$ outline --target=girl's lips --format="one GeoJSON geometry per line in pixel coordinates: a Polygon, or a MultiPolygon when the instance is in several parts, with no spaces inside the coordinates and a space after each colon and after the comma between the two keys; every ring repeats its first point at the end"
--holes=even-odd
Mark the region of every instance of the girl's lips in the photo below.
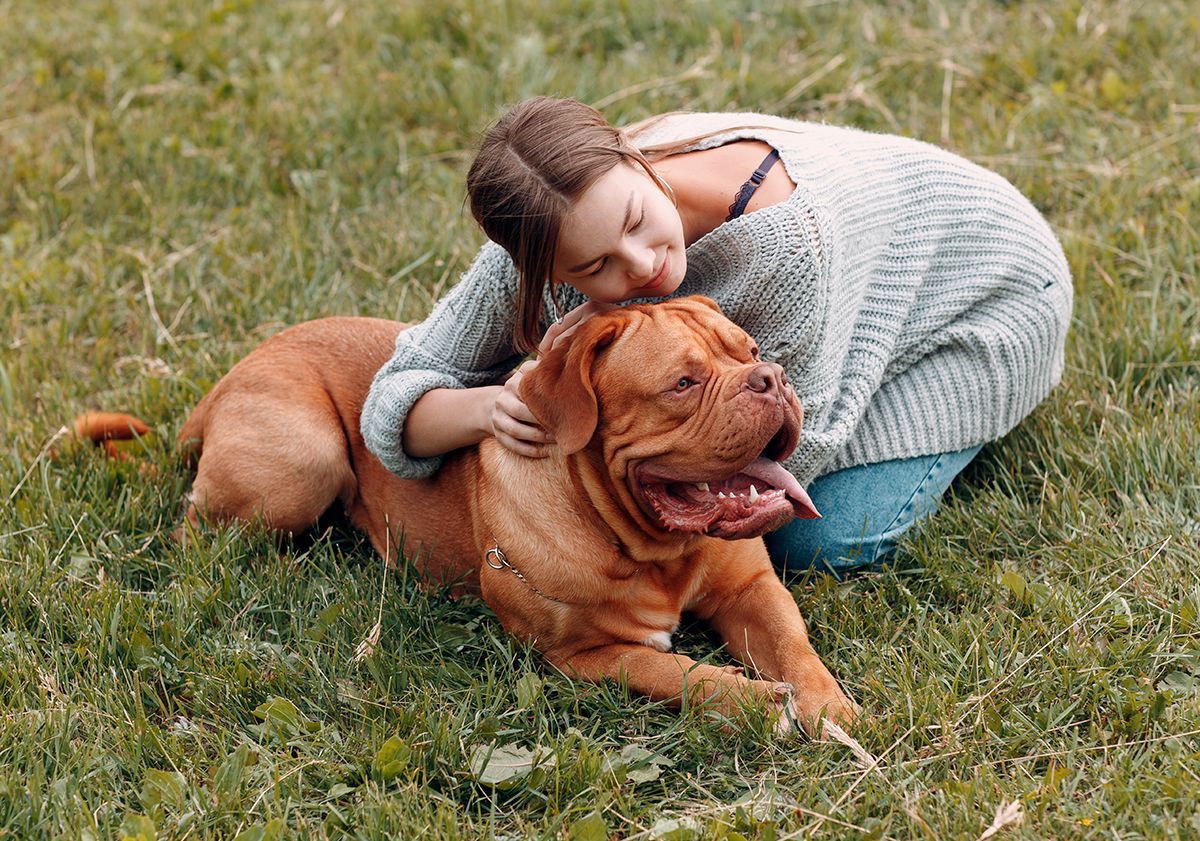
{"type": "Polygon", "coordinates": [[[669,253],[664,258],[662,265],[659,270],[652,279],[640,288],[644,290],[652,290],[661,285],[667,276],[670,265],[670,258],[669,253]]]}

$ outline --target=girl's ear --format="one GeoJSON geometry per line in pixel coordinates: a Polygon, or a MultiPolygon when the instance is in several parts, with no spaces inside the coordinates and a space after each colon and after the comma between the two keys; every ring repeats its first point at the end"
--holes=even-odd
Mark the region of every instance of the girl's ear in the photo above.
{"type": "Polygon", "coordinates": [[[591,440],[598,425],[598,403],[593,384],[593,368],[598,355],[624,331],[625,320],[598,316],[587,320],[567,339],[559,343],[539,360],[537,366],[522,379],[518,393],[539,423],[553,434],[558,445],[568,455],[581,451],[591,440]]]}

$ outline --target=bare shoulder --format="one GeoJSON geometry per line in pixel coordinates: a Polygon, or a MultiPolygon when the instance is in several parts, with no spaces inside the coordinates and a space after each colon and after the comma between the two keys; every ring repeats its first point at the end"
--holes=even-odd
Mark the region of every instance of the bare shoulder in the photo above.
{"type": "MultiPolygon", "coordinates": [[[[699,201],[715,210],[727,209],[734,200],[739,190],[773,148],[765,142],[756,140],[738,140],[712,148],[675,154],[656,162],[656,169],[674,186],[682,186],[699,201]]],[[[761,185],[755,192],[746,208],[747,213],[787,200],[797,187],[778,161],[769,170],[761,185]]]]}

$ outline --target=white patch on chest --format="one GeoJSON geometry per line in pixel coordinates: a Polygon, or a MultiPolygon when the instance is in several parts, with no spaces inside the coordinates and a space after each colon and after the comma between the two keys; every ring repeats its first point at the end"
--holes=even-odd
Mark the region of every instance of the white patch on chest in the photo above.
{"type": "Polygon", "coordinates": [[[655,649],[660,652],[667,652],[671,650],[672,646],[672,642],[671,633],[667,631],[656,631],[643,640],[642,644],[655,649]]]}

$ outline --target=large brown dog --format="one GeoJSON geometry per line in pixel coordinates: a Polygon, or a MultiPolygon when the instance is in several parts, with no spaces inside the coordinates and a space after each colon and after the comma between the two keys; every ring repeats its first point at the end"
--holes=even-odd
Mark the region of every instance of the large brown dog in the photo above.
{"type": "Polygon", "coordinates": [[[564,672],[590,680],[617,678],[652,698],[707,704],[732,716],[749,698],[810,727],[824,714],[845,721],[855,710],[811,647],[797,605],[774,573],[759,535],[797,516],[817,516],[801,486],[777,463],[794,449],[801,428],[802,409],[780,366],[760,361],[753,340],[706,299],[692,298],[651,306],[632,306],[593,317],[541,359],[520,385],[523,400],[558,442],[549,458],[532,459],[513,454],[491,439],[449,455],[434,478],[414,482],[391,475],[366,449],[359,431],[359,415],[373,374],[389,357],[402,324],[374,319],[331,318],[300,324],[266,341],[231,370],[198,405],[181,430],[181,440],[200,456],[187,517],[261,522],[282,533],[303,531],[338,499],[389,562],[400,544],[430,578],[476,587],[508,631],[528,641],[564,672]],[[740,668],[710,666],[670,652],[671,638],[684,610],[710,622],[735,656],[762,679],[747,678],[740,668]]]}

